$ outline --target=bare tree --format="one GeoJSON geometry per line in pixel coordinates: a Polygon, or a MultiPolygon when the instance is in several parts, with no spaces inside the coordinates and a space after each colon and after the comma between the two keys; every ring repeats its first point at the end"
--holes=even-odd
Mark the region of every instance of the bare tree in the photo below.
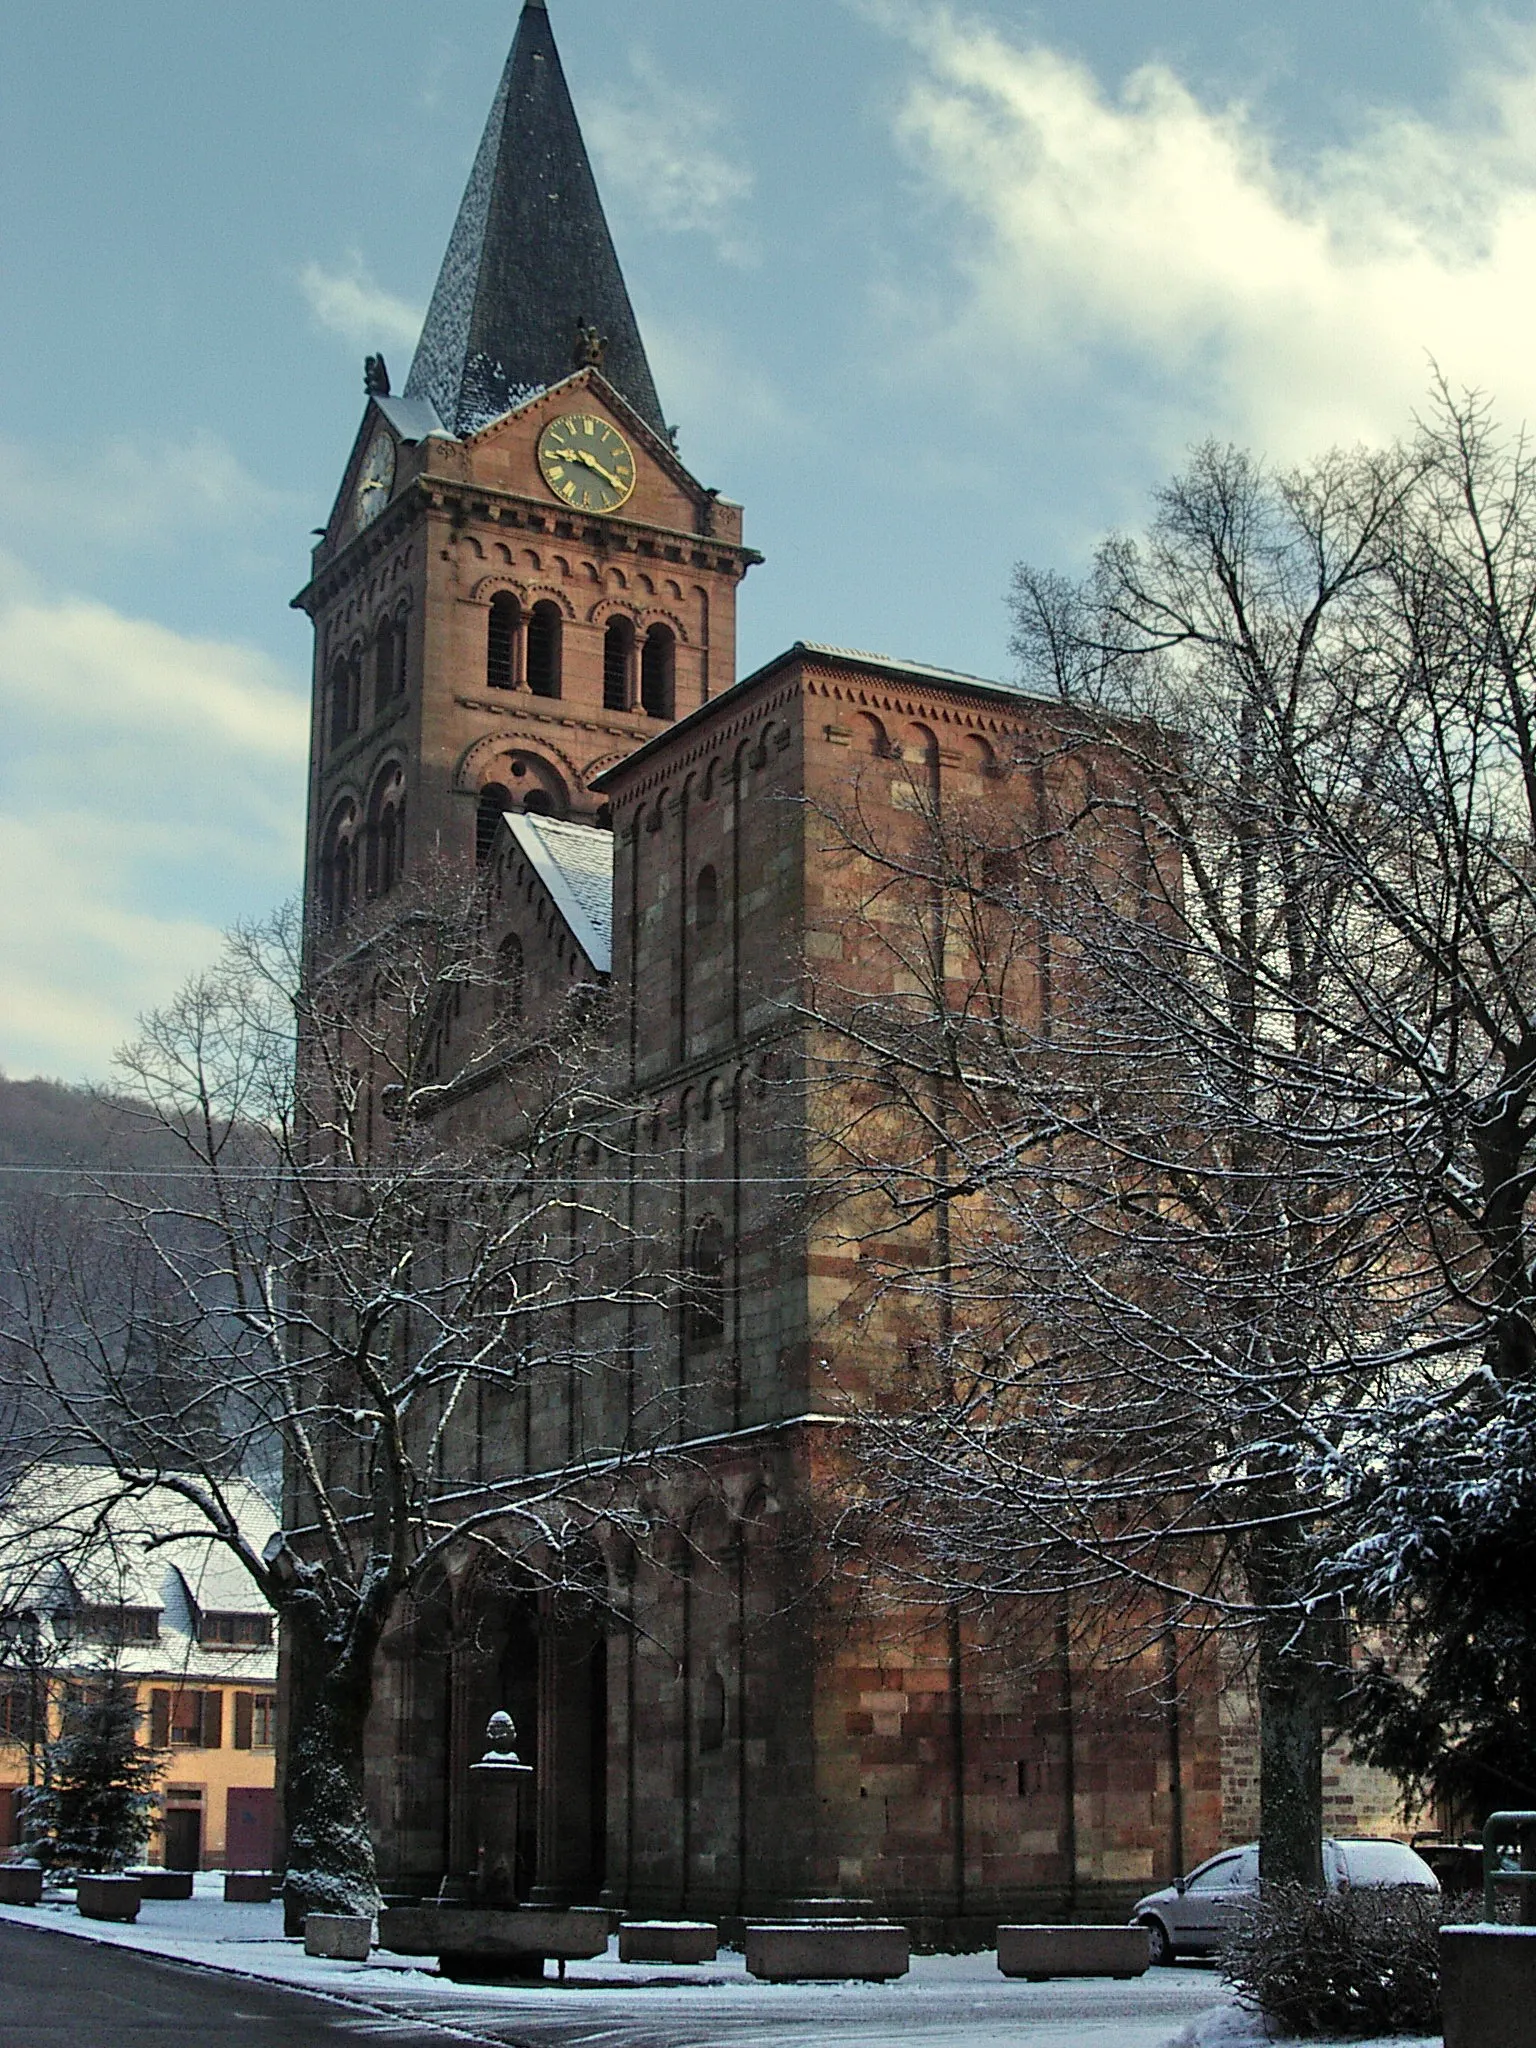
{"type": "Polygon", "coordinates": [[[378,1894],[363,1801],[363,1742],[378,1644],[398,1605],[453,1546],[474,1545],[523,1561],[537,1582],[559,1586],[574,1542],[602,1516],[623,1516],[624,1475],[645,1448],[620,1438],[550,1482],[519,1476],[506,1452],[513,1400],[578,1375],[592,1385],[595,1416],[631,1301],[656,1295],[647,1254],[627,1230],[607,1150],[622,1140],[626,1107],[607,1091],[601,991],[581,990],[556,1013],[527,1016],[488,935],[476,884],[446,881],[393,895],[328,954],[304,960],[296,915],[234,934],[220,964],[147,1022],[120,1064],[136,1114],[179,1146],[178,1167],[97,1177],[13,1218],[0,1294],[6,1374],[35,1421],[35,1454],[86,1459],[113,1474],[122,1495],[166,1489],[238,1560],[281,1618],[287,1698],[281,1768],[290,1897],[297,1909],[371,1910],[378,1894]],[[283,1490],[282,1538],[257,1553],[241,1528],[234,1480],[253,1476],[283,1490]]]}
{"type": "Polygon", "coordinates": [[[859,1534],[885,1531],[884,1560],[902,1594],[990,1604],[1024,1595],[1072,1602],[1102,1632],[1118,1608],[1129,1652],[1158,1635],[1226,1632],[1254,1645],[1261,1721],[1262,1858],[1266,1879],[1321,1883],[1321,1754],[1345,1661],[1340,1598],[1320,1583],[1351,1496],[1350,1459],[1403,1403],[1434,1385],[1436,1346],[1466,1340],[1422,1232],[1423,1192],[1402,1141],[1398,1048],[1378,1031],[1380,1008],[1425,996],[1385,937],[1372,877],[1394,845],[1368,765],[1403,652],[1384,603],[1406,531],[1422,518],[1423,450],[1331,458],[1284,477],[1211,447],[1165,492],[1144,542],[1108,542],[1083,586],[1021,570],[1014,599],[1025,682],[1058,706],[988,799],[955,805],[914,786],[895,837],[855,803],[829,822],[828,859],[855,858],[868,874],[862,935],[892,971],[816,995],[827,1049],[823,1139],[873,1302],[904,1298],[924,1331],[906,1394],[864,1424],[859,1534]]]}

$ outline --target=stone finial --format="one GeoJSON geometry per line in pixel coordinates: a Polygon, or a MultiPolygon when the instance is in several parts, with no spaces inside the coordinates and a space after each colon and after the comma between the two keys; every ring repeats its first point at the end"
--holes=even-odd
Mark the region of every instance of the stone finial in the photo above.
{"type": "Polygon", "coordinates": [[[385,358],[381,354],[368,356],[365,360],[365,393],[370,399],[391,396],[391,381],[385,358]]]}
{"type": "Polygon", "coordinates": [[[483,1762],[488,1765],[517,1765],[520,1761],[516,1751],[517,1731],[512,1717],[503,1710],[492,1715],[486,1730],[487,1750],[483,1762]]]}
{"type": "Polygon", "coordinates": [[[578,319],[574,349],[575,367],[579,369],[588,367],[602,369],[608,344],[595,325],[588,323],[584,315],[578,319]]]}

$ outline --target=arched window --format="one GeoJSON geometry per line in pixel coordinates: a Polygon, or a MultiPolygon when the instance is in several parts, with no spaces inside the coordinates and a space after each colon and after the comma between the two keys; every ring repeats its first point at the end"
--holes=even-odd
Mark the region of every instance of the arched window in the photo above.
{"type": "Polygon", "coordinates": [[[502,591],[493,596],[489,614],[487,655],[487,684],[490,689],[509,690],[515,688],[515,651],[522,615],[520,603],[513,593],[502,591]]]}
{"type": "Polygon", "coordinates": [[[488,863],[503,816],[517,807],[514,799],[506,788],[498,784],[490,784],[482,789],[478,800],[476,823],[476,866],[484,867],[488,863]]]}
{"type": "Polygon", "coordinates": [[[711,1668],[705,1672],[700,1686],[697,1729],[699,1751],[706,1754],[718,1753],[724,1746],[726,1723],[726,1691],[723,1677],[717,1669],[711,1668]]]}
{"type": "Polygon", "coordinates": [[[380,628],[374,648],[374,715],[378,716],[387,708],[394,695],[396,666],[395,645],[395,626],[392,619],[386,618],[380,628]]]}
{"type": "Polygon", "coordinates": [[[523,1017],[525,997],[525,964],[523,943],[515,933],[503,940],[498,952],[497,965],[503,1015],[517,1021],[523,1017]]]}
{"type": "Polygon", "coordinates": [[[667,720],[674,716],[676,640],[672,632],[667,626],[655,625],[647,633],[642,652],[641,698],[643,710],[651,718],[667,720]]]}
{"type": "Polygon", "coordinates": [[[604,709],[612,711],[625,711],[629,709],[629,679],[635,635],[633,622],[620,616],[611,619],[606,629],[604,647],[604,709]]]}
{"type": "Polygon", "coordinates": [[[405,792],[403,772],[399,764],[390,764],[381,774],[375,784],[369,807],[366,886],[369,896],[388,895],[401,880],[404,852],[405,792]]]}
{"type": "Polygon", "coordinates": [[[345,656],[340,656],[332,665],[329,680],[329,704],[328,711],[329,745],[333,750],[343,745],[352,731],[352,693],[350,664],[345,656]]]}
{"type": "Polygon", "coordinates": [[[695,887],[695,925],[699,931],[709,930],[717,923],[719,915],[719,884],[716,869],[711,865],[706,865],[699,872],[695,887]]]}
{"type": "Polygon", "coordinates": [[[725,1330],[725,1239],[722,1225],[716,1217],[706,1217],[695,1228],[689,1249],[685,1327],[687,1340],[691,1348],[708,1348],[722,1341],[725,1330]]]}
{"type": "Polygon", "coordinates": [[[563,620],[560,608],[549,599],[534,606],[529,618],[527,640],[527,680],[530,693],[545,698],[559,698],[561,693],[562,631],[563,620]]]}
{"type": "Polygon", "coordinates": [[[322,915],[332,927],[339,927],[348,919],[356,899],[356,837],[357,817],[355,808],[350,802],[341,806],[334,815],[323,843],[319,880],[322,915]]]}

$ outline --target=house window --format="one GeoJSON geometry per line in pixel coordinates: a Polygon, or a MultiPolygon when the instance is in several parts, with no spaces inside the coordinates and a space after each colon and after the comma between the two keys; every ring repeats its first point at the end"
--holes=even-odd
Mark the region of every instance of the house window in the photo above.
{"type": "Polygon", "coordinates": [[[0,1740],[16,1744],[29,1745],[40,1738],[42,1732],[36,1721],[37,1695],[33,1683],[10,1681],[0,1685],[0,1740]]]}
{"type": "Polygon", "coordinates": [[[151,1696],[151,1745],[156,1748],[185,1749],[218,1749],[223,1743],[223,1692],[182,1690],[177,1692],[155,1689],[151,1696]]]}
{"type": "Polygon", "coordinates": [[[276,1695],[241,1692],[235,1695],[233,1746],[238,1750],[263,1750],[275,1747],[276,1695]]]}
{"type": "Polygon", "coordinates": [[[205,1646],[232,1649],[263,1649],[271,1646],[273,1639],[273,1622],[270,1614],[204,1611],[200,1617],[199,1640],[205,1646]]]}
{"type": "Polygon", "coordinates": [[[109,1644],[152,1643],[159,1641],[161,1611],[156,1608],[132,1608],[124,1606],[86,1606],[79,1611],[78,1632],[84,1640],[109,1644]]]}

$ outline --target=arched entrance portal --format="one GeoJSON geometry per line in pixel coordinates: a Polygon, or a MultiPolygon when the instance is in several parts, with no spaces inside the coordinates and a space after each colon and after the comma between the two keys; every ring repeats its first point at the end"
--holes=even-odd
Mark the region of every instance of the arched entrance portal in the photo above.
{"type": "Polygon", "coordinates": [[[469,1767],[484,1753],[486,1725],[494,1711],[508,1711],[517,1726],[519,1755],[535,1769],[535,1799],[521,1817],[516,1862],[518,1894],[545,1903],[594,1904],[605,1883],[607,1855],[607,1639],[600,1612],[589,1600],[534,1589],[508,1572],[482,1570],[463,1594],[455,1645],[456,1728],[451,1856],[454,1875],[467,1878],[475,1865],[476,1839],[469,1767]]]}

